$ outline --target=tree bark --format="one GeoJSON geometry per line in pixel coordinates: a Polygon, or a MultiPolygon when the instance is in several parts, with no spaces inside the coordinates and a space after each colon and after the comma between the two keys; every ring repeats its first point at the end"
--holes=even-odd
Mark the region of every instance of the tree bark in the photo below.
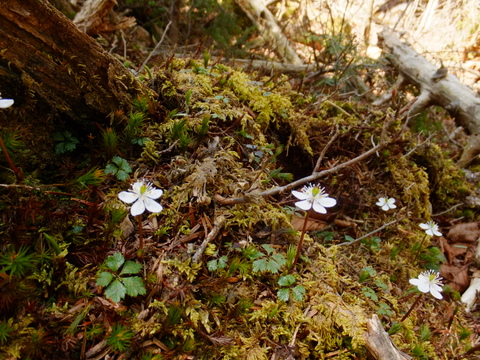
{"type": "MultiPolygon", "coordinates": [[[[102,49],[100,45],[80,30],[67,18],[56,9],[46,0],[0,0],[3,3],[0,7],[0,75],[3,83],[17,83],[21,82],[27,92],[32,93],[46,102],[52,107],[72,119],[85,125],[94,120],[100,123],[117,110],[129,111],[132,99],[145,91],[142,86],[128,70],[114,57],[102,49]]],[[[4,97],[14,97],[0,85],[0,89],[5,92],[4,97]]],[[[17,100],[15,106],[22,105],[17,100]]]]}
{"type": "MultiPolygon", "coordinates": [[[[419,54],[407,44],[402,43],[397,34],[390,30],[384,30],[379,35],[379,44],[383,51],[389,54],[388,59],[400,74],[396,87],[404,83],[412,84],[420,89],[420,94],[409,111],[410,115],[414,115],[431,105],[437,105],[446,108],[460,125],[466,128],[470,134],[470,138],[459,161],[459,165],[466,165],[480,153],[480,100],[473,91],[461,83],[457,77],[444,71],[442,76],[437,71],[446,69],[439,69],[419,54]]],[[[376,101],[377,105],[389,99],[392,93],[387,93],[376,101]]]]}

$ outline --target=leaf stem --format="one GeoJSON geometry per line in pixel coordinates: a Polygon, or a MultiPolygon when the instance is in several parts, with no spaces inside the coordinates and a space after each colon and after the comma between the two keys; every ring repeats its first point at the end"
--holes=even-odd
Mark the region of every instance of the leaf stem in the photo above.
{"type": "Polygon", "coordinates": [[[302,231],[298,245],[297,250],[294,261],[293,262],[290,271],[293,271],[297,262],[298,262],[299,256],[302,249],[303,244],[304,236],[306,232],[307,225],[309,217],[309,211],[306,211],[305,216],[304,222],[303,226],[302,231]]]}
{"type": "Polygon", "coordinates": [[[143,232],[142,215],[137,215],[136,217],[138,222],[139,240],[140,241],[139,248],[140,251],[143,252],[144,245],[143,232]]]}
{"type": "Polygon", "coordinates": [[[423,294],[421,294],[423,293],[419,294],[410,308],[407,312],[402,318],[400,321],[401,322],[402,322],[409,316],[411,312],[418,303],[420,299],[423,294]]]}

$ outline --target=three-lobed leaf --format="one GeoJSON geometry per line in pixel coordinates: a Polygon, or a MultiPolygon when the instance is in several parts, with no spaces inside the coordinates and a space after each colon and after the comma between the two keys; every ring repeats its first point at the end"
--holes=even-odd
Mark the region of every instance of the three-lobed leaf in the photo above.
{"type": "Polygon", "coordinates": [[[144,295],[146,294],[146,290],[144,286],[143,282],[141,278],[137,276],[133,276],[135,277],[126,277],[121,279],[124,284],[126,290],[126,294],[130,296],[144,295]]]}

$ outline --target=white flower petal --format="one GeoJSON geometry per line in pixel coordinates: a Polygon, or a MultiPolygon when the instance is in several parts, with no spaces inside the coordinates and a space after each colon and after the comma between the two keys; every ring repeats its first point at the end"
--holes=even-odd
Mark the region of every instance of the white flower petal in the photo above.
{"type": "Polygon", "coordinates": [[[431,227],[427,224],[425,223],[421,223],[419,224],[420,228],[421,228],[425,230],[430,228],[431,227]]]}
{"type": "Polygon", "coordinates": [[[151,199],[147,198],[145,198],[144,203],[147,210],[153,213],[160,213],[163,209],[162,205],[151,199]]]}
{"type": "Polygon", "coordinates": [[[418,285],[420,282],[420,280],[416,278],[412,279],[409,280],[409,281],[412,285],[417,286],[418,286],[418,285]]]}
{"type": "Polygon", "coordinates": [[[310,198],[310,195],[303,192],[301,192],[293,190],[292,192],[292,196],[293,194],[297,199],[304,200],[310,198]]]}
{"type": "Polygon", "coordinates": [[[438,236],[442,236],[443,234],[436,229],[433,229],[432,231],[434,235],[438,236]]]}
{"type": "Polygon", "coordinates": [[[128,191],[123,191],[118,194],[118,198],[122,201],[128,204],[135,202],[139,197],[139,195],[135,193],[128,191]]]}
{"type": "Polygon", "coordinates": [[[334,198],[326,197],[324,198],[320,198],[318,201],[318,203],[324,207],[332,207],[336,205],[337,203],[337,202],[334,198]]]}
{"type": "Polygon", "coordinates": [[[132,185],[132,191],[138,194],[142,194],[141,193],[142,186],[145,186],[145,183],[142,181],[138,181],[133,184],[132,185]]]}
{"type": "Polygon", "coordinates": [[[306,211],[311,209],[312,208],[312,204],[310,200],[305,200],[297,202],[296,201],[295,205],[302,210],[304,210],[306,211]]]}
{"type": "Polygon", "coordinates": [[[133,216],[137,216],[143,214],[145,210],[145,206],[144,201],[140,200],[138,200],[132,205],[131,210],[131,215],[133,216]]]}
{"type": "Polygon", "coordinates": [[[430,292],[432,295],[433,296],[438,299],[442,299],[443,297],[440,291],[442,291],[442,289],[439,285],[433,284],[430,287],[430,292]]]}
{"type": "Polygon", "coordinates": [[[153,188],[145,193],[145,196],[151,199],[157,199],[163,195],[163,191],[161,189],[157,189],[153,188]]]}
{"type": "Polygon", "coordinates": [[[430,285],[428,281],[422,281],[420,280],[417,286],[418,290],[424,293],[426,293],[430,292],[430,285]]]}
{"type": "Polygon", "coordinates": [[[13,99],[1,99],[0,97],[0,108],[7,108],[13,105],[14,101],[13,99]]]}
{"type": "Polygon", "coordinates": [[[388,211],[390,209],[388,204],[386,204],[382,206],[381,209],[385,211],[388,211]]]}
{"type": "Polygon", "coordinates": [[[318,202],[320,201],[314,201],[313,206],[314,211],[318,213],[325,214],[327,213],[327,210],[318,202]]]}

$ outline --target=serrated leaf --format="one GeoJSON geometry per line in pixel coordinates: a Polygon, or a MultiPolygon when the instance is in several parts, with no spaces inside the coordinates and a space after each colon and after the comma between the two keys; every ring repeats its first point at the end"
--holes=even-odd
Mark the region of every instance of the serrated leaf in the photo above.
{"type": "Polygon", "coordinates": [[[126,291],[126,289],[124,285],[117,279],[111,283],[105,291],[105,296],[115,302],[118,302],[125,297],[126,291]]]}
{"type": "Polygon", "coordinates": [[[284,266],[286,263],[286,259],[284,255],[280,253],[279,253],[272,255],[273,260],[275,260],[278,264],[280,266],[284,266]]]}
{"type": "Polygon", "coordinates": [[[143,281],[140,277],[136,276],[132,277],[128,277],[122,278],[122,280],[125,286],[126,290],[126,294],[132,296],[142,295],[146,294],[146,289],[144,285],[143,281]]]}
{"type": "Polygon", "coordinates": [[[128,177],[129,174],[126,172],[122,170],[119,170],[117,174],[116,175],[117,179],[121,181],[125,181],[128,177]]]}
{"type": "Polygon", "coordinates": [[[278,284],[281,286],[289,286],[293,284],[296,280],[294,276],[290,274],[289,275],[281,276],[278,280],[278,284]]]}
{"type": "Polygon", "coordinates": [[[273,253],[274,252],[274,248],[270,245],[268,244],[265,244],[261,245],[269,255],[273,253]]]}
{"type": "Polygon", "coordinates": [[[297,301],[301,301],[305,298],[304,297],[306,291],[305,287],[301,285],[296,285],[292,290],[292,294],[293,298],[297,301]]]}
{"type": "Polygon", "coordinates": [[[115,164],[109,163],[108,163],[105,168],[105,172],[106,174],[110,174],[115,175],[118,170],[118,169],[115,164]]]}
{"type": "Polygon", "coordinates": [[[111,273],[107,272],[101,272],[98,276],[96,284],[98,286],[103,286],[105,287],[109,285],[112,280],[114,276],[111,273]]]}
{"type": "Polygon", "coordinates": [[[120,252],[118,252],[113,255],[108,257],[106,261],[106,266],[112,270],[116,272],[120,267],[124,264],[125,260],[123,256],[120,252]]]}
{"type": "Polygon", "coordinates": [[[290,290],[287,288],[281,288],[283,289],[279,289],[277,293],[277,298],[282,301],[286,302],[289,300],[290,294],[290,290]]]}
{"type": "Polygon", "coordinates": [[[278,262],[272,259],[268,261],[267,260],[266,268],[265,270],[270,272],[272,273],[276,273],[280,270],[281,266],[278,262]]]}
{"type": "Polygon", "coordinates": [[[252,267],[253,272],[261,272],[266,270],[267,268],[267,260],[264,258],[256,260],[253,263],[253,269],[252,267]]]}
{"type": "Polygon", "coordinates": [[[227,256],[223,256],[218,259],[218,266],[221,270],[222,269],[226,268],[227,264],[228,258],[227,256]]]}
{"type": "Polygon", "coordinates": [[[142,268],[142,264],[131,261],[127,261],[123,267],[120,273],[120,275],[131,274],[138,274],[142,268]]]}
{"type": "Polygon", "coordinates": [[[215,259],[207,262],[207,267],[209,271],[213,272],[217,270],[218,268],[218,260],[215,259]]]}

